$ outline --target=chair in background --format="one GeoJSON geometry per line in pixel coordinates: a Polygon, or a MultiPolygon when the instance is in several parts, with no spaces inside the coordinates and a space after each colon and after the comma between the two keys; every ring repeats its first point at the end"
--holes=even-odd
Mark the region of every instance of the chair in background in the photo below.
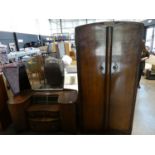
{"type": "Polygon", "coordinates": [[[55,58],[59,59],[60,57],[60,52],[58,48],[58,44],[54,42],[55,43],[50,43],[48,46],[47,51],[48,55],[49,55],[55,58]]]}
{"type": "Polygon", "coordinates": [[[76,60],[76,55],[74,51],[72,51],[74,50],[70,51],[69,56],[74,60],[76,60]]]}

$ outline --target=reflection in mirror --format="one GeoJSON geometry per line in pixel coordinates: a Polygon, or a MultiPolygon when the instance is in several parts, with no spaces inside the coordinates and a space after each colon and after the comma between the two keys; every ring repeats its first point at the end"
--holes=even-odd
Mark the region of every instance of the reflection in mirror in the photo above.
{"type": "Polygon", "coordinates": [[[32,57],[29,61],[25,62],[26,69],[28,76],[32,89],[48,89],[57,88],[62,89],[64,84],[64,65],[61,59],[58,59],[50,56],[46,56],[38,55],[39,56],[32,57]]]}

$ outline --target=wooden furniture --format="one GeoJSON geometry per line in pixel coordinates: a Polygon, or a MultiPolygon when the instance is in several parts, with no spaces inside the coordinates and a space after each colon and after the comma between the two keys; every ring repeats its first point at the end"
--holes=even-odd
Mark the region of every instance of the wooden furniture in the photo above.
{"type": "Polygon", "coordinates": [[[26,71],[25,67],[24,65],[19,63],[20,64],[12,64],[12,66],[4,66],[3,68],[3,72],[7,80],[14,95],[16,95],[20,93],[22,91],[27,89],[31,89],[31,88],[28,77],[26,71]]]}
{"type": "Polygon", "coordinates": [[[76,28],[76,38],[77,58],[78,72],[79,94],[80,100],[79,98],[80,126],[82,132],[116,134],[130,134],[132,130],[132,124],[133,120],[134,110],[137,88],[137,77],[139,62],[140,62],[141,44],[144,28],[143,24],[134,22],[107,22],[103,23],[97,23],[80,26],[76,28]]]}
{"type": "Polygon", "coordinates": [[[74,50],[71,50],[69,54],[69,56],[73,59],[71,60],[76,60],[76,55],[74,50]]]}
{"type": "Polygon", "coordinates": [[[29,127],[34,131],[44,131],[42,132],[49,131],[61,131],[61,122],[60,107],[56,105],[45,105],[41,104],[41,105],[36,104],[31,106],[30,106],[27,110],[29,127]]]}
{"type": "Polygon", "coordinates": [[[3,130],[7,128],[11,123],[11,119],[7,104],[8,97],[5,86],[4,81],[1,73],[0,75],[0,130],[3,130]]]}
{"type": "Polygon", "coordinates": [[[24,92],[17,96],[16,96],[8,101],[10,111],[14,126],[15,126],[16,130],[27,131],[28,129],[34,131],[44,131],[42,132],[51,131],[60,131],[70,133],[72,133],[76,131],[76,108],[77,96],[77,92],[78,91],[65,89],[65,90],[38,91],[34,91],[24,92]]]}

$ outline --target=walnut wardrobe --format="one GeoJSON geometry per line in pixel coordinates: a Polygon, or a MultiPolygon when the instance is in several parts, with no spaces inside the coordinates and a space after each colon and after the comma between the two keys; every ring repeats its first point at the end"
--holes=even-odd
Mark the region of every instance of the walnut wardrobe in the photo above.
{"type": "Polygon", "coordinates": [[[89,24],[77,27],[75,35],[77,54],[78,75],[79,95],[79,118],[80,128],[82,132],[87,133],[94,133],[117,134],[131,134],[133,121],[134,111],[137,89],[137,82],[138,70],[140,59],[141,48],[141,44],[143,36],[144,26],[142,23],[134,22],[105,22],[103,23],[97,23],[89,24]]]}

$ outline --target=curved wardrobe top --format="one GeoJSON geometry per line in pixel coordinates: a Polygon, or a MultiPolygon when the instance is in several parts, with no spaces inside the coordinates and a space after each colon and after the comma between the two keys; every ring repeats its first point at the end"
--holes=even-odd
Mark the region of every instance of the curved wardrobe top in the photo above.
{"type": "Polygon", "coordinates": [[[76,27],[76,29],[87,27],[92,26],[98,26],[102,25],[109,26],[114,26],[120,24],[133,24],[140,25],[144,25],[144,24],[140,22],[136,22],[124,21],[113,21],[115,22],[110,21],[108,22],[99,22],[87,24],[79,26],[76,27]]]}

